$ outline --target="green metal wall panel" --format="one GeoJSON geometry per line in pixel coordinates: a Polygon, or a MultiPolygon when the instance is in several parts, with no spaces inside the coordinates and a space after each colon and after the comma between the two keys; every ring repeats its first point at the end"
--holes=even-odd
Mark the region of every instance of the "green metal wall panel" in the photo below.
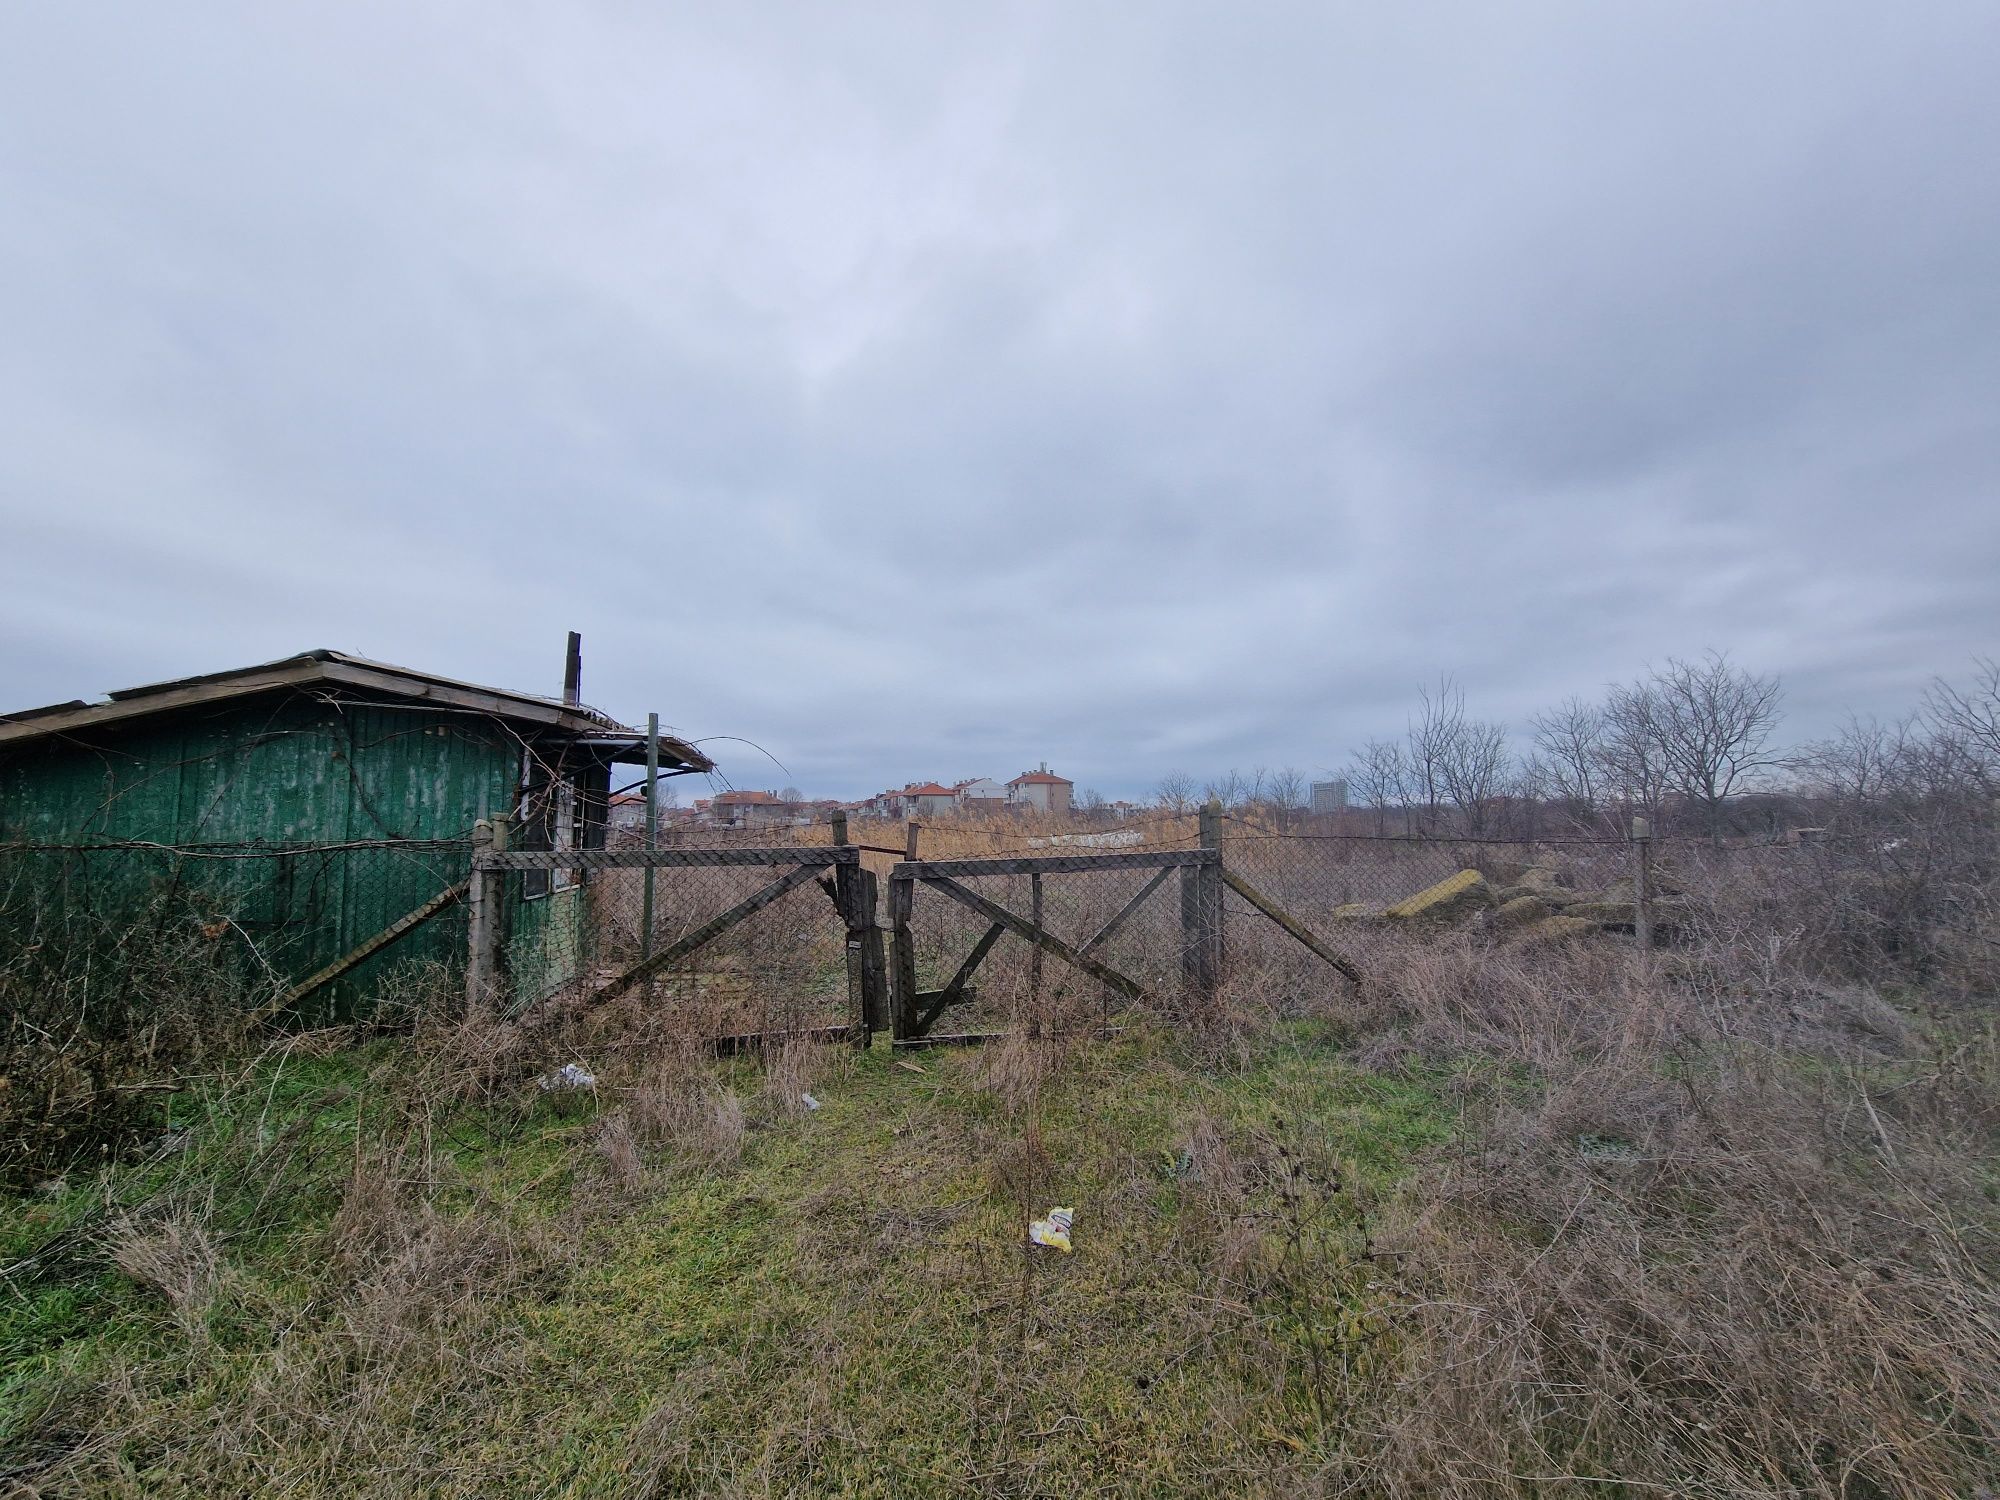
{"type": "MultiPolygon", "coordinates": [[[[141,720],[127,727],[0,751],[0,842],[86,843],[140,841],[167,845],[461,840],[450,850],[363,849],[237,860],[164,857],[120,851],[74,858],[60,888],[87,893],[93,907],[109,912],[142,909],[165,894],[228,917],[286,979],[297,979],[338,957],[466,875],[470,827],[478,817],[511,810],[520,763],[520,744],[506,725],[482,716],[413,708],[336,705],[308,695],[276,694],[141,720]]],[[[462,910],[431,921],[325,990],[308,1007],[315,1016],[350,1013],[386,981],[391,970],[415,960],[462,961],[464,937],[462,910]]]]}

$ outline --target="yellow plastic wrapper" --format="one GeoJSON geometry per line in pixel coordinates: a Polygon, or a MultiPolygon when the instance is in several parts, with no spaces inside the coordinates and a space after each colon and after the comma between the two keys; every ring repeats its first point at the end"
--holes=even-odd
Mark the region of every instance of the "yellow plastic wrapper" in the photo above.
{"type": "Polygon", "coordinates": [[[1053,1248],[1067,1254],[1074,1251],[1069,1235],[1075,1210],[1066,1207],[1053,1207],[1047,1218],[1033,1220],[1027,1229],[1031,1243],[1053,1248]]]}

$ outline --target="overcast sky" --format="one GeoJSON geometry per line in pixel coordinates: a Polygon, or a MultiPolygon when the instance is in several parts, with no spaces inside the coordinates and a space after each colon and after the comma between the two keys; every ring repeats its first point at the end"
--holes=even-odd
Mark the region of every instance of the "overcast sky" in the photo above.
{"type": "Polygon", "coordinates": [[[732,783],[854,795],[916,777],[1010,776],[1042,759],[1107,796],[1143,790],[1168,768],[1335,767],[1369,734],[1399,730],[1418,682],[1457,672],[1476,710],[1503,719],[1711,645],[1786,678],[1792,732],[1821,728],[1844,706],[1887,713],[2000,640],[2000,5],[1701,3],[936,6],[368,5],[6,5],[0,16],[0,710],[329,646],[514,689],[556,690],[566,629],[586,635],[586,698],[615,713],[759,742],[786,770],[731,742],[713,745],[732,783]]]}

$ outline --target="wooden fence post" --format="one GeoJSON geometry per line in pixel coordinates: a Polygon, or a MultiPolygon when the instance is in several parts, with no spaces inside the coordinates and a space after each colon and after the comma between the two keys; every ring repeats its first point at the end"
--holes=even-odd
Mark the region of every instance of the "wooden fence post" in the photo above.
{"type": "Polygon", "coordinates": [[[906,824],[906,839],[905,860],[913,862],[919,860],[919,826],[915,820],[911,818],[906,824]]]}
{"type": "Polygon", "coordinates": [[[873,1033],[888,1024],[890,984],[883,932],[878,920],[878,880],[874,872],[863,867],[858,870],[858,899],[863,917],[862,935],[862,997],[864,1033],[856,1045],[871,1046],[873,1033]]]}
{"type": "MultiPolygon", "coordinates": [[[[849,996],[849,1041],[858,1048],[870,1045],[875,1019],[866,954],[867,929],[873,926],[872,900],[864,912],[863,899],[868,884],[867,873],[857,862],[836,862],[833,873],[835,904],[843,925],[849,996]]],[[[845,847],[850,843],[847,814],[838,809],[830,816],[831,842],[835,847],[845,847]]]]}
{"type": "Polygon", "coordinates": [[[890,929],[890,995],[892,1040],[901,1042],[913,1034],[917,1017],[915,953],[911,922],[913,914],[915,879],[908,874],[891,874],[888,902],[890,929]]]}
{"type": "Polygon", "coordinates": [[[1630,836],[1635,855],[1633,876],[1634,882],[1635,936],[1637,945],[1642,955],[1649,955],[1652,945],[1651,892],[1652,841],[1650,823],[1646,817],[1634,816],[1631,821],[1630,836]]]}
{"type": "Polygon", "coordinates": [[[468,962],[466,984],[466,1004],[468,1012],[497,1006],[501,977],[501,961],[503,949],[505,872],[479,869],[478,858],[482,853],[503,851],[507,846],[508,827],[505,819],[481,819],[475,823],[472,838],[473,867],[468,881],[468,962]]]}
{"type": "Polygon", "coordinates": [[[1221,813],[1213,802],[1199,811],[1200,842],[1204,851],[1214,850],[1213,857],[1184,868],[1182,883],[1183,981],[1188,993],[1203,1000],[1212,998],[1220,981],[1224,959],[1222,883],[1220,870],[1221,850],[1221,813]]]}

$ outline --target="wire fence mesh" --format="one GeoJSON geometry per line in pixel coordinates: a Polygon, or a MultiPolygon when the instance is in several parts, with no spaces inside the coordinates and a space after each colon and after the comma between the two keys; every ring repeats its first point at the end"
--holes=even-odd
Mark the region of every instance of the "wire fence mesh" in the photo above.
{"type": "MultiPolygon", "coordinates": [[[[1016,1030],[1039,1035],[1063,1034],[1107,1024],[1126,1007],[1127,997],[1011,930],[992,935],[993,921],[937,887],[919,882],[913,893],[911,923],[918,995],[930,997],[919,1011],[936,1033],[977,1035],[1016,1030]],[[942,994],[975,955],[978,967],[967,976],[964,997],[941,1006],[942,994]]],[[[956,877],[961,885],[1103,964],[1161,1000],[1177,1000],[1183,993],[1184,959],[1190,942],[1182,911],[1182,867],[1138,867],[1031,875],[1007,870],[956,877]]]]}
{"type": "Polygon", "coordinates": [[[106,844],[0,846],[0,1180],[15,1180],[128,1131],[164,1125],[175,1082],[227,1051],[261,1014],[307,1025],[394,1012],[457,982],[466,949],[465,912],[454,896],[469,872],[469,847],[462,843],[369,842],[294,846],[106,844]],[[425,909],[430,915],[381,947],[362,952],[368,940],[425,909]]]}
{"type": "MultiPolygon", "coordinates": [[[[508,871],[501,877],[506,923],[501,964],[512,1011],[615,993],[634,994],[664,1022],[691,1035],[710,1039],[811,1031],[847,1025],[850,1020],[846,924],[837,905],[827,829],[766,828],[663,833],[656,846],[657,865],[558,866],[546,883],[534,880],[534,872],[508,871]],[[704,851],[750,856],[757,850],[774,851],[766,862],[735,864],[683,863],[676,857],[704,851]]],[[[640,859],[641,839],[614,840],[613,852],[640,859]]]]}
{"type": "Polygon", "coordinates": [[[107,983],[143,946],[193,941],[208,955],[211,977],[259,1006],[270,1006],[386,929],[419,911],[425,917],[390,943],[293,998],[301,1019],[311,1022],[355,1014],[399,967],[414,963],[451,968],[462,964],[467,941],[460,895],[470,870],[470,847],[464,841],[359,841],[328,844],[21,844],[0,846],[0,973],[66,978],[93,971],[107,983]]]}

